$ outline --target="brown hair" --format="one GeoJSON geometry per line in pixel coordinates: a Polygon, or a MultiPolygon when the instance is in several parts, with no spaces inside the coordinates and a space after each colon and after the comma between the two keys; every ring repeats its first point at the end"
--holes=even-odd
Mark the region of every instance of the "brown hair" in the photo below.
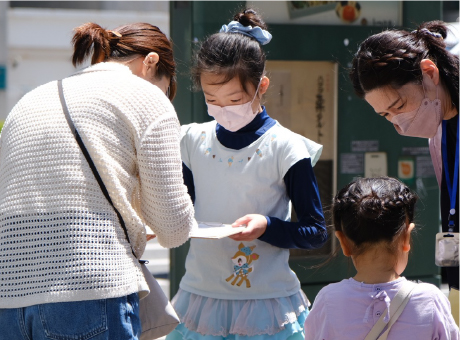
{"type": "Polygon", "coordinates": [[[459,57],[449,52],[444,41],[447,35],[447,28],[444,22],[438,21],[431,21],[420,25],[417,30],[410,32],[402,30],[388,30],[371,36],[361,43],[358,50],[353,59],[350,77],[356,94],[362,99],[368,91],[387,86],[397,89],[409,83],[422,84],[422,72],[420,68],[420,62],[423,58],[432,60],[438,68],[441,81],[447,88],[452,102],[452,106],[458,109],[459,103],[459,57]]]}
{"type": "MultiPolygon", "coordinates": [[[[213,34],[204,41],[195,57],[194,64],[192,71],[192,79],[196,90],[201,88],[201,73],[208,73],[222,75],[223,77],[221,84],[225,84],[235,77],[238,77],[244,91],[248,94],[247,84],[252,84],[256,90],[263,75],[265,67],[266,56],[259,42],[253,38],[239,33],[227,33],[222,32],[213,34]]],[[[259,27],[267,31],[267,26],[259,15],[252,9],[247,9],[236,14],[233,19],[245,26],[259,27]]]]}
{"type": "Polygon", "coordinates": [[[113,30],[107,30],[94,23],[86,23],[74,29],[75,33],[72,40],[74,51],[72,58],[73,65],[76,66],[81,63],[92,54],[91,61],[92,65],[100,62],[111,61],[124,61],[136,56],[145,56],[152,52],[156,52],[159,56],[156,75],[158,80],[164,76],[170,77],[169,99],[171,100],[175,97],[176,91],[176,67],[173,55],[172,44],[161,30],[157,27],[147,23],[136,23],[121,26],[113,30]]]}

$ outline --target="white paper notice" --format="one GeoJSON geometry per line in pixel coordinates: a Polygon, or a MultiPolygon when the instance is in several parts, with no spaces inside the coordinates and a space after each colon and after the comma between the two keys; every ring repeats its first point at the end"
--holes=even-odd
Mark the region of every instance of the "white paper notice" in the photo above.
{"type": "Polygon", "coordinates": [[[190,236],[192,238],[199,238],[216,239],[220,239],[232,235],[242,232],[245,228],[245,226],[236,227],[234,228],[228,224],[217,223],[211,222],[198,222],[198,228],[191,231],[190,236]]]}
{"type": "Polygon", "coordinates": [[[364,176],[367,178],[386,176],[388,172],[387,167],[388,169],[387,162],[387,156],[386,152],[366,152],[365,157],[364,168],[365,166],[364,176]]]}

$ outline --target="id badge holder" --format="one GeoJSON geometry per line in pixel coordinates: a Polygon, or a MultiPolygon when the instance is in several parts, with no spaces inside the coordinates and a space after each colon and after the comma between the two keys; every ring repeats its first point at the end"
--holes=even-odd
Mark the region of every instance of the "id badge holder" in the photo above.
{"type": "Polygon", "coordinates": [[[448,232],[444,232],[436,234],[435,261],[436,265],[444,267],[459,267],[459,232],[454,232],[455,228],[456,200],[458,186],[459,168],[459,153],[460,119],[457,126],[456,145],[454,173],[453,172],[452,181],[449,172],[449,163],[447,159],[447,121],[442,121],[442,141],[441,139],[442,151],[443,169],[445,173],[445,179],[450,202],[450,208],[448,218],[448,232]]]}
{"type": "Polygon", "coordinates": [[[435,265],[442,267],[452,267],[459,266],[459,233],[449,232],[436,233],[435,261],[435,265]]]}

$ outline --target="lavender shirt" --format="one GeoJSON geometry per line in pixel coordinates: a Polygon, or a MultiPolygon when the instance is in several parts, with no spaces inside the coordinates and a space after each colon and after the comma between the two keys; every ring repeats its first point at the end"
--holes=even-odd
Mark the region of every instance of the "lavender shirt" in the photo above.
{"type": "MultiPolygon", "coordinates": [[[[379,284],[366,284],[358,282],[352,278],[324,287],[317,296],[305,323],[305,340],[331,340],[335,339],[352,340],[364,339],[385,310],[389,307],[390,302],[406,279],[402,277],[397,280],[391,282],[379,284]]],[[[459,330],[451,314],[449,301],[446,297],[436,286],[426,283],[419,283],[413,291],[411,298],[399,318],[392,327],[387,339],[392,340],[411,339],[424,340],[432,339],[441,340],[445,339],[454,340],[459,339],[459,330]]]]}

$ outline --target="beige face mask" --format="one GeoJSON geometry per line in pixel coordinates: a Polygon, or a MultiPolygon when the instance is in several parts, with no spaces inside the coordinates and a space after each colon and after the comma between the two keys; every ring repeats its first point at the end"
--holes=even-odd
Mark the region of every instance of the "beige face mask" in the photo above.
{"type": "Polygon", "coordinates": [[[425,97],[422,101],[420,107],[412,111],[395,115],[391,120],[397,132],[402,135],[407,136],[426,138],[432,138],[437,133],[439,125],[441,124],[443,116],[441,110],[441,102],[438,96],[438,86],[436,86],[437,93],[436,98],[433,102],[427,97],[424,88],[425,97]]]}

